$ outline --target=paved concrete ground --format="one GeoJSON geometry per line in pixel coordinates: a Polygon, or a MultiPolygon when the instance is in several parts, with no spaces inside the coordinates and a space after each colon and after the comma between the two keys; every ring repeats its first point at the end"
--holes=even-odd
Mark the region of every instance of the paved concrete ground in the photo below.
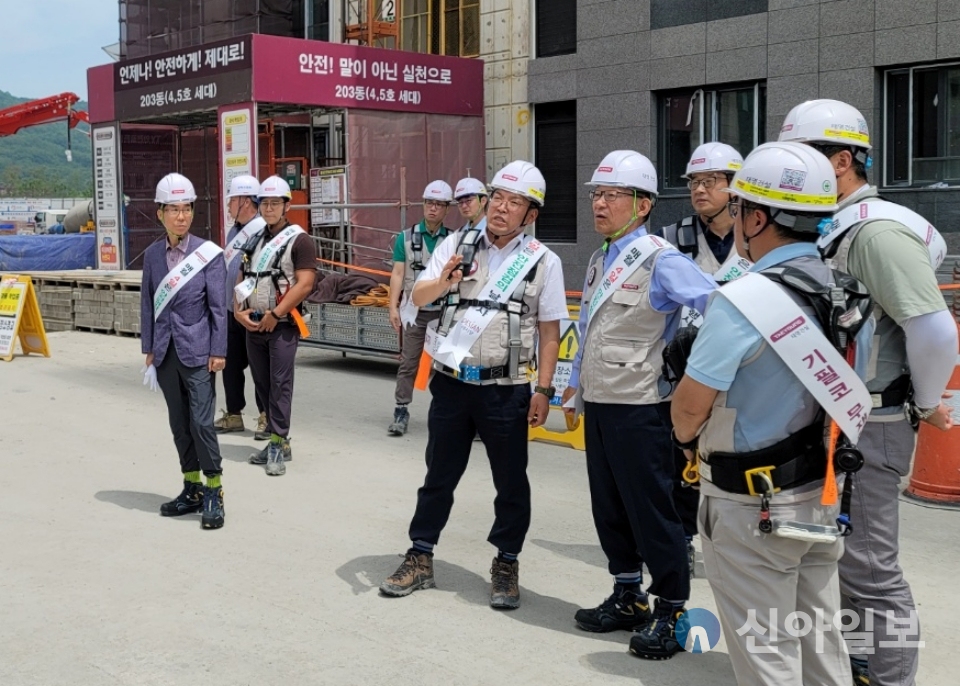
{"type": "MultiPolygon", "coordinates": [[[[375,586],[397,566],[423,471],[427,396],[417,394],[409,435],[398,439],[385,436],[392,409],[392,364],[306,349],[299,356],[293,426],[294,459],[283,478],[270,478],[245,460],[255,445],[250,432],[223,438],[227,526],[219,532],[201,531],[198,516],[162,519],[156,508],[180,490],[179,470],[161,396],[141,387],[139,340],[66,331],[50,335],[53,358],[21,357],[0,366],[2,486],[0,513],[0,686],[143,684],[249,685],[296,684],[446,684],[698,684],[723,686],[735,683],[724,646],[705,655],[683,654],[663,663],[641,661],[626,653],[628,634],[594,635],[577,631],[571,618],[577,607],[595,604],[609,592],[609,581],[591,522],[582,452],[533,443],[530,468],[534,502],[533,524],[521,562],[522,609],[502,614],[487,608],[488,572],[494,550],[484,541],[492,519],[493,490],[481,447],[462,482],[452,517],[437,551],[437,589],[397,600],[379,597],[375,586]]],[[[926,640],[919,683],[929,686],[956,684],[950,662],[960,601],[955,591],[960,513],[903,504],[903,559],[921,608],[926,640]]],[[[715,608],[706,580],[694,579],[692,606],[715,608]]]]}

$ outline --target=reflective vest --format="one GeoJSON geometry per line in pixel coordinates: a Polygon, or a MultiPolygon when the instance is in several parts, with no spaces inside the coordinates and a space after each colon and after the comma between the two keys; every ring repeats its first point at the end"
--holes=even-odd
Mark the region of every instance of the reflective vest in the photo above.
{"type": "MultiPolygon", "coordinates": [[[[431,257],[433,251],[427,247],[423,238],[423,232],[426,225],[422,222],[403,231],[405,266],[403,281],[403,291],[408,298],[412,294],[415,282],[419,275],[425,268],[431,257]]],[[[438,238],[434,250],[450,235],[450,230],[442,225],[438,230],[438,238]]],[[[429,304],[419,308],[420,311],[435,311],[440,309],[440,302],[429,304]]]]}
{"type": "MultiPolygon", "coordinates": [[[[585,338],[581,345],[580,383],[584,400],[591,402],[637,405],[658,404],[662,399],[658,389],[667,316],[654,310],[650,302],[649,291],[658,256],[668,247],[655,252],[644,264],[625,279],[590,318],[585,338]]],[[[603,264],[605,253],[598,249],[591,259],[588,274],[596,274],[593,284],[588,284],[583,295],[583,302],[590,301],[604,274],[603,264]]]]}

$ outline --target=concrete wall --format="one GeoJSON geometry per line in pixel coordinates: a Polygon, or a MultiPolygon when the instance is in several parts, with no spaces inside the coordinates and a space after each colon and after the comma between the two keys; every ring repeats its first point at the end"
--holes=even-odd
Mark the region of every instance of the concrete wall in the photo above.
{"type": "Polygon", "coordinates": [[[488,181],[499,168],[515,159],[532,159],[532,126],[527,88],[527,68],[531,55],[530,3],[524,0],[487,0],[481,3],[481,58],[485,63],[485,80],[486,170],[473,170],[473,175],[488,181]]]}
{"type": "MultiPolygon", "coordinates": [[[[586,182],[599,160],[609,151],[620,148],[637,149],[657,162],[656,91],[758,80],[767,82],[767,139],[775,139],[785,114],[797,103],[823,97],[842,99],[858,107],[868,120],[876,148],[878,172],[881,159],[882,69],[960,57],[960,1],[950,0],[725,0],[721,3],[698,0],[579,0],[577,54],[531,60],[528,67],[529,101],[534,103],[577,100],[578,182],[586,182]]],[[[924,214],[947,236],[950,252],[960,252],[960,229],[960,189],[892,190],[885,195],[924,214]]],[[[588,258],[599,242],[593,231],[589,202],[584,193],[578,204],[578,243],[552,246],[563,257],[568,287],[579,288],[588,258]]],[[[686,195],[663,196],[649,224],[657,227],[674,221],[691,211],[686,195]]]]}

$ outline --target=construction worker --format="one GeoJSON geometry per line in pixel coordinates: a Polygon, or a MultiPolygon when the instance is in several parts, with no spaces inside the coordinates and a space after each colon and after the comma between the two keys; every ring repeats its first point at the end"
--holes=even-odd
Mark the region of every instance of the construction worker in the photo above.
{"type": "Polygon", "coordinates": [[[183,476],[183,490],[174,500],[160,505],[162,516],[180,516],[201,511],[201,524],[203,529],[217,529],[224,525],[223,493],[221,484],[222,460],[214,426],[215,398],[215,373],[224,369],[227,350],[226,304],[224,286],[226,271],[222,248],[189,233],[193,219],[196,194],[193,184],[184,176],[174,173],[162,177],[156,189],[157,217],[165,229],[166,239],[151,244],[144,253],[141,295],[141,348],[146,357],[144,383],[155,390],[158,384],[163,393],[183,476]],[[201,483],[201,470],[206,478],[206,486],[201,483]]]}
{"type": "Polygon", "coordinates": [[[478,433],[486,448],[497,493],[494,503],[495,520],[487,540],[499,550],[492,563],[490,605],[497,609],[519,608],[518,560],[531,517],[530,488],[527,473],[529,427],[545,423],[554,389],[550,387],[559,353],[559,321],[567,315],[561,260],[541,243],[522,231],[535,221],[545,198],[545,182],[539,170],[528,162],[514,160],[494,175],[484,228],[475,226],[440,245],[414,289],[413,302],[422,305],[446,298],[440,320],[428,330],[428,350],[433,354],[435,374],[430,384],[429,437],[426,452],[427,472],[408,533],[412,544],[399,568],[379,586],[383,595],[405,596],[419,589],[434,587],[433,551],[451,511],[455,489],[466,468],[474,437],[478,433]],[[527,373],[536,350],[538,383],[531,395],[527,373]]]}
{"type": "Polygon", "coordinates": [[[923,421],[945,431],[952,426],[951,412],[940,400],[956,363],[957,328],[938,289],[935,270],[946,252],[942,237],[922,216],[879,197],[876,188],[867,183],[871,144],[866,120],[856,108],[835,100],[813,100],[797,106],[786,116],[779,140],[804,142],[828,156],[835,173],[841,203],[819,244],[828,262],[864,283],[881,311],[877,324],[879,350],[867,386],[873,396],[873,409],[860,444],[866,464],[854,477],[854,519],[860,522],[845,541],[845,553],[840,562],[840,581],[845,607],[856,611],[860,624],[852,629],[850,649],[856,683],[884,686],[914,685],[918,666],[919,624],[912,595],[899,563],[899,524],[898,501],[901,479],[908,476],[916,438],[911,425],[923,421]],[[872,630],[872,646],[852,637],[872,630]]]}
{"type": "Polygon", "coordinates": [[[825,415],[843,421],[843,432],[854,441],[869,412],[869,392],[839,348],[833,325],[826,329],[810,299],[821,298],[833,315],[838,292],[845,312],[856,325],[842,332],[843,346],[856,339],[859,365],[864,368],[872,332],[869,297],[860,284],[843,284],[847,290],[828,288],[839,282],[820,258],[816,246],[818,223],[836,209],[836,181],[829,161],[814,150],[797,143],[770,143],[759,146],[747,157],[730,186],[737,250],[755,264],[747,275],[719,289],[709,305],[672,402],[673,441],[691,457],[699,450],[702,501],[698,520],[706,574],[712,588],[738,686],[762,686],[772,684],[850,686],[851,672],[840,630],[832,625],[841,610],[836,566],[843,549],[837,505],[820,505],[825,485],[837,489],[824,445],[825,415]],[[787,285],[810,284],[804,298],[787,285]],[[843,299],[848,291],[856,297],[849,303],[843,299]]]}
{"type": "MultiPolygon", "coordinates": [[[[733,247],[733,221],[726,210],[729,197],[726,191],[734,174],[742,165],[742,157],[732,146],[718,142],[710,142],[697,147],[690,158],[683,178],[687,179],[691,202],[695,213],[670,226],[666,226],[654,234],[663,237],[682,252],[690,256],[702,270],[719,281],[728,280],[731,268],[739,267],[736,251],[733,247]]],[[[684,482],[681,475],[687,463],[682,451],[674,450],[677,473],[674,490],[675,504],[683,522],[691,577],[695,572],[695,551],[692,541],[697,532],[697,513],[699,505],[699,491],[684,482]]]]}
{"type": "Polygon", "coordinates": [[[442,224],[453,199],[453,191],[447,183],[440,179],[427,184],[423,194],[423,218],[418,224],[403,231],[397,236],[393,251],[394,263],[390,280],[390,323],[401,336],[401,353],[395,390],[396,405],[393,421],[388,428],[389,435],[400,436],[406,433],[409,421],[408,405],[412,402],[414,385],[422,352],[427,325],[439,317],[440,303],[429,303],[418,309],[410,299],[415,282],[437,247],[452,231],[442,224]]]}
{"type": "MultiPolygon", "coordinates": [[[[255,176],[242,175],[232,178],[228,191],[228,212],[234,223],[228,234],[224,253],[227,269],[228,347],[226,362],[222,377],[227,407],[214,425],[218,433],[245,431],[242,412],[246,405],[245,386],[245,371],[248,366],[246,346],[246,330],[233,316],[235,300],[234,293],[242,263],[242,247],[255,235],[261,232],[266,222],[260,217],[257,203],[260,185],[255,176]]],[[[260,395],[255,394],[259,415],[254,439],[267,440],[265,406],[260,395]]]]}
{"type": "Polygon", "coordinates": [[[594,522],[614,580],[614,593],[596,608],[578,610],[574,620],[583,631],[643,630],[631,639],[630,650],[641,658],[668,659],[681,649],[674,635],[675,620],[683,613],[691,585],[683,526],[672,497],[675,469],[670,437],[668,391],[661,380],[662,350],[675,333],[683,306],[702,312],[716,285],[695,263],[663,240],[647,234],[645,226],[658,195],[657,173],[649,160],[637,151],[617,150],[604,157],[589,181],[595,229],[605,240],[589,261],[579,320],[581,342],[562,404],[583,406],[587,466],[594,522]],[[641,564],[646,563],[654,580],[648,590],[659,598],[651,615],[647,593],[642,590],[641,564]]]}
{"type": "Polygon", "coordinates": [[[312,291],[315,282],[317,253],[315,241],[299,226],[288,222],[286,215],[292,195],[288,184],[278,176],[271,176],[262,182],[258,198],[261,215],[265,222],[264,230],[252,238],[243,249],[244,261],[235,294],[244,307],[235,311],[235,317],[247,330],[247,353],[256,390],[264,400],[267,410],[267,429],[271,435],[267,447],[249,458],[251,464],[265,464],[266,475],[278,476],[286,473],[285,461],[292,459],[289,437],[293,392],[295,359],[300,333],[296,321],[301,303],[312,291]]]}
{"type": "Polygon", "coordinates": [[[454,198],[462,218],[467,220],[460,230],[468,229],[474,226],[478,226],[484,221],[489,200],[489,193],[484,183],[475,178],[465,177],[458,182],[454,191],[454,198]]]}

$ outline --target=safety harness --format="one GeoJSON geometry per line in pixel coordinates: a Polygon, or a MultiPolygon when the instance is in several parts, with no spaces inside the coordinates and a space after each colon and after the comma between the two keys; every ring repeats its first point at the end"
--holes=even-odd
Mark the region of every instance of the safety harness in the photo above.
{"type": "MultiPolygon", "coordinates": [[[[265,228],[251,237],[239,250],[243,253],[241,270],[244,278],[255,278],[258,283],[260,279],[269,277],[273,284],[278,304],[282,296],[280,281],[281,276],[289,286],[289,280],[280,267],[283,258],[289,246],[295,241],[296,237],[287,241],[278,249],[268,270],[260,272],[251,270],[252,257],[261,245],[269,241],[270,237],[265,226],[265,228]]],[[[304,309],[301,302],[295,309],[302,314],[304,309]]]]}
{"type": "Polygon", "coordinates": [[[695,260],[699,253],[699,244],[697,234],[697,228],[694,216],[687,216],[676,224],[664,227],[663,232],[664,238],[683,253],[688,255],[695,260]]]}
{"type": "MultiPolygon", "coordinates": [[[[454,324],[454,317],[457,309],[473,307],[506,312],[508,324],[508,364],[495,367],[484,368],[467,372],[443,366],[441,371],[471,381],[484,381],[502,378],[515,378],[519,375],[520,355],[522,346],[521,329],[521,316],[530,310],[523,300],[527,284],[535,279],[539,265],[537,265],[521,280],[505,302],[489,300],[461,298],[459,290],[461,282],[454,284],[444,298],[438,328],[440,334],[446,336],[454,324]]],[[[481,229],[472,228],[461,232],[456,254],[462,256],[458,268],[465,274],[473,263],[480,248],[481,229]]]]}
{"type": "MultiPolygon", "coordinates": [[[[775,491],[799,487],[822,478],[828,450],[824,440],[825,413],[821,409],[813,423],[773,445],[759,450],[737,453],[714,452],[709,455],[710,481],[719,488],[729,493],[761,496],[761,531],[769,534],[773,527],[769,519],[769,500],[775,491]]],[[[873,301],[861,283],[846,273],[832,270],[831,283],[823,284],[795,266],[767,268],[760,273],[798,296],[812,308],[825,336],[852,367],[855,360],[854,338],[868,320],[873,309],[873,301]]],[[[852,532],[850,511],[853,483],[852,475],[863,466],[861,452],[841,433],[834,454],[834,468],[846,475],[837,524],[843,537],[852,532]]],[[[665,379],[675,386],[683,376],[688,358],[699,329],[688,327],[679,331],[663,352],[663,372],[665,379]]]]}

